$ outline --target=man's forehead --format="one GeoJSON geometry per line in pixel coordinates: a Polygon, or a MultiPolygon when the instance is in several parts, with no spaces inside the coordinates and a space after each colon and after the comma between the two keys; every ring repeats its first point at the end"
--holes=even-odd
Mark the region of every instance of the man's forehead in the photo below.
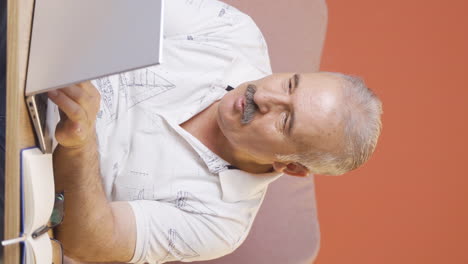
{"type": "Polygon", "coordinates": [[[320,72],[318,73],[310,73],[300,74],[300,83],[298,88],[296,118],[297,128],[292,135],[293,141],[308,145],[312,144],[315,146],[321,145],[325,146],[330,144],[335,145],[336,142],[340,135],[341,113],[340,109],[342,104],[341,99],[342,99],[340,86],[342,81],[339,77],[326,73],[320,72]]]}
{"type": "Polygon", "coordinates": [[[341,78],[325,73],[307,73],[305,74],[299,74],[300,80],[297,90],[297,102],[299,109],[310,115],[314,115],[311,118],[315,119],[326,118],[333,114],[340,109],[342,94],[342,82],[341,78]]]}

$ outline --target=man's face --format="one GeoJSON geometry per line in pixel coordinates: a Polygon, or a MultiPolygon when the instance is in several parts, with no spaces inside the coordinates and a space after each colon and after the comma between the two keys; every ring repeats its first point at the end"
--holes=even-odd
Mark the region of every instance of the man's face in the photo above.
{"type": "Polygon", "coordinates": [[[304,74],[284,73],[271,75],[262,79],[242,84],[234,90],[225,95],[221,100],[218,106],[217,120],[222,132],[235,149],[247,157],[255,159],[259,164],[271,164],[278,160],[275,154],[286,155],[301,152],[308,148],[317,148],[323,151],[336,150],[340,146],[342,134],[340,128],[341,121],[339,107],[342,99],[341,80],[337,77],[328,73],[312,73],[304,74]]]}

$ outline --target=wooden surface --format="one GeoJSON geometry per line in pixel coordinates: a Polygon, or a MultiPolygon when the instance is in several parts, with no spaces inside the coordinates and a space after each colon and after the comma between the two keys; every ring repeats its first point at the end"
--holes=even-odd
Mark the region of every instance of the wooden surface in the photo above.
{"type": "MultiPolygon", "coordinates": [[[[19,234],[20,212],[19,187],[20,163],[20,150],[26,147],[35,146],[35,141],[32,126],[26,109],[24,97],[24,92],[27,61],[27,53],[29,46],[33,5],[33,0],[8,0],[7,44],[7,105],[6,140],[5,196],[5,239],[17,237],[19,234]]],[[[19,263],[19,245],[11,245],[4,248],[4,263],[19,263]]]]}

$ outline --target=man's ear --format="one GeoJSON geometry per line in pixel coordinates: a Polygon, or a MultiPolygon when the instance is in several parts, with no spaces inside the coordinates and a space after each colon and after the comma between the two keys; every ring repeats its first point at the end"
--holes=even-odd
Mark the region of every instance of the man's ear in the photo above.
{"type": "Polygon", "coordinates": [[[292,163],[274,162],[273,167],[275,171],[284,173],[292,176],[303,177],[307,176],[309,174],[309,170],[304,166],[298,163],[294,162],[292,163]]]}

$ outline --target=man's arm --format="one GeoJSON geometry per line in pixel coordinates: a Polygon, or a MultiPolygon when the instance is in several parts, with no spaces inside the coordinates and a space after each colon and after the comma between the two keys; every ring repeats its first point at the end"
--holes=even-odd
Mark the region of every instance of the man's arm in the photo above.
{"type": "Polygon", "coordinates": [[[98,262],[113,261],[125,262],[131,260],[135,246],[136,232],[134,214],[128,202],[108,202],[101,181],[95,131],[96,114],[99,109],[100,96],[98,90],[89,82],[49,92],[49,98],[61,108],[61,120],[56,129],[56,137],[59,144],[53,155],[54,172],[56,180],[56,191],[65,191],[65,214],[63,223],[56,230],[57,237],[62,243],[66,255],[81,261],[94,261],[98,262]]]}

